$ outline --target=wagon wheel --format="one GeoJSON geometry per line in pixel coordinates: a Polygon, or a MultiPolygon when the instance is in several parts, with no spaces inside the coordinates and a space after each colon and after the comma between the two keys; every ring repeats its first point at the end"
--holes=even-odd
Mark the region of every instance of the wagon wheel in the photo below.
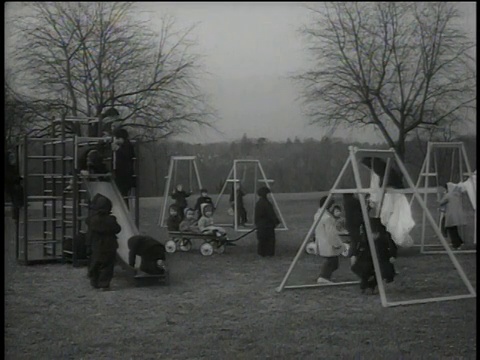
{"type": "Polygon", "coordinates": [[[309,243],[308,243],[305,249],[306,253],[308,254],[315,255],[316,253],[316,246],[315,242],[311,242],[309,243]]]}
{"type": "Polygon", "coordinates": [[[213,246],[209,243],[205,242],[200,246],[200,250],[201,254],[205,256],[209,256],[213,254],[213,246]]]}
{"type": "Polygon", "coordinates": [[[176,250],[176,245],[175,241],[171,240],[168,240],[165,244],[165,251],[168,253],[174,253],[176,250]]]}
{"type": "Polygon", "coordinates": [[[225,252],[225,248],[226,248],[225,244],[221,244],[215,247],[215,249],[216,253],[221,254],[223,254],[225,252]]]}
{"type": "Polygon", "coordinates": [[[351,252],[350,249],[351,246],[349,244],[345,243],[343,244],[344,246],[343,250],[341,254],[341,255],[345,257],[349,257],[351,252]]]}
{"type": "Polygon", "coordinates": [[[190,251],[192,247],[192,243],[190,239],[182,239],[180,242],[180,247],[179,245],[180,250],[186,252],[190,251]]]}

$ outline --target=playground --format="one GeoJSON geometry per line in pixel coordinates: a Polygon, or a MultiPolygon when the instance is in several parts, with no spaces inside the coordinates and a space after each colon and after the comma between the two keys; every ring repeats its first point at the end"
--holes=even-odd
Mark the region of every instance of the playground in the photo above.
{"type": "MultiPolygon", "coordinates": [[[[163,224],[172,189],[178,181],[173,174],[175,159],[188,161],[188,178],[197,178],[197,190],[203,187],[193,157],[172,158],[163,197],[140,199],[137,190],[129,199],[128,208],[114,182],[69,175],[77,171],[78,147],[100,139],[71,137],[61,140],[43,139],[42,155],[28,153],[27,138],[20,152],[26,190],[17,233],[8,207],[5,218],[5,298],[6,304],[5,337],[7,358],[22,359],[70,358],[75,359],[191,359],[195,358],[224,359],[280,358],[284,359],[353,358],[377,359],[462,357],[473,358],[476,354],[476,271],[475,204],[465,191],[463,203],[467,225],[460,228],[465,244],[461,251],[452,251],[437,225],[438,205],[437,181],[433,184],[421,178],[413,181],[395,153],[389,150],[361,150],[350,146],[350,155],[329,192],[274,194],[274,179],[269,179],[258,160],[238,160],[254,166],[253,191],[264,184],[273,190],[270,199],[281,221],[276,232],[275,257],[264,258],[257,255],[257,240],[252,228],[257,194],[250,189],[243,197],[249,220],[241,226],[236,215],[238,195],[233,196],[233,212],[229,185],[241,182],[235,161],[220,194],[210,194],[215,201],[215,220],[226,228],[228,239],[240,239],[220,252],[202,253],[202,242],[192,242],[192,250],[167,252],[168,282],[139,286],[137,268],[129,267],[127,240],[133,235],[148,235],[165,245],[172,235],[163,224]],[[395,266],[398,273],[392,283],[379,283],[376,294],[361,294],[357,278],[350,269],[350,258],[341,257],[339,270],[334,273],[333,286],[317,284],[321,259],[303,251],[315,224],[313,219],[321,197],[327,195],[338,203],[342,203],[342,194],[356,192],[362,201],[362,216],[366,220],[365,194],[376,189],[363,186],[374,177],[374,168],[359,170],[359,160],[363,155],[386,158],[385,179],[380,190],[380,201],[389,194],[404,197],[416,224],[410,232],[415,246],[399,248],[395,266]],[[77,260],[75,249],[69,258],[62,248],[65,239],[85,230],[85,211],[90,200],[97,192],[106,196],[113,202],[112,212],[123,228],[118,235],[117,264],[109,292],[90,287],[85,264],[77,260]],[[386,187],[395,160],[407,182],[408,188],[386,187]],[[42,178],[42,195],[31,195],[29,178],[42,178]],[[339,185],[343,176],[355,179],[356,187],[347,189],[339,185]],[[44,162],[41,172],[31,170],[29,160],[44,162]],[[73,192],[65,191],[68,179],[73,179],[73,192]],[[425,251],[434,245],[435,251],[425,251]]],[[[466,170],[458,166],[458,181],[473,184],[473,175],[465,155],[466,170]]],[[[438,172],[427,156],[422,172],[428,177],[438,172]]],[[[367,225],[366,234],[372,248],[373,241],[371,229],[367,225]]],[[[378,261],[372,255],[379,280],[378,261]]],[[[458,156],[463,145],[456,144],[458,156]]]]}
{"type": "MultiPolygon", "coordinates": [[[[160,358],[177,359],[274,359],[360,358],[365,359],[415,358],[476,358],[476,298],[387,308],[382,307],[379,295],[362,295],[357,285],[276,291],[312,222],[321,193],[303,194],[274,194],[290,231],[277,231],[276,257],[260,258],[256,253],[256,239],[254,234],[247,236],[224,253],[202,256],[195,245],[191,252],[177,252],[167,257],[170,273],[170,286],[135,287],[130,275],[120,267],[116,267],[111,292],[99,292],[92,289],[86,276],[86,268],[59,264],[24,266],[16,263],[12,221],[6,207],[5,228],[5,331],[6,359],[156,359],[160,358]]],[[[399,276],[385,288],[390,299],[400,299],[406,295],[419,297],[465,293],[465,288],[446,254],[423,255],[415,248],[401,249],[396,264],[399,276]]],[[[163,198],[141,198],[140,203],[140,229],[164,243],[167,238],[166,229],[156,226],[163,198]]],[[[291,277],[292,281],[314,282],[318,274],[320,259],[306,254],[299,261],[291,277]]],[[[471,283],[476,289],[476,254],[457,254],[457,258],[471,283]]],[[[356,280],[349,270],[348,259],[342,258],[334,280],[356,280]]],[[[413,215],[417,224],[411,234],[416,241],[420,235],[421,212],[415,207],[413,215]]]]}

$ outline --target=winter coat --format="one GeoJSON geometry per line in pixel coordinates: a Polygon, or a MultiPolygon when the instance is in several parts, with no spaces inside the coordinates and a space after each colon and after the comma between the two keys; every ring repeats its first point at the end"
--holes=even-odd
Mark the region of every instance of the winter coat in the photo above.
{"type": "Polygon", "coordinates": [[[199,213],[201,213],[201,205],[204,204],[210,204],[212,207],[213,210],[213,202],[210,196],[200,196],[197,200],[196,204],[195,205],[194,210],[198,212],[199,213]]]}
{"type": "Polygon", "coordinates": [[[117,236],[116,236],[121,230],[121,228],[117,221],[115,216],[111,215],[112,204],[109,199],[102,195],[98,195],[92,200],[94,200],[91,205],[92,214],[85,220],[88,227],[87,239],[86,240],[87,246],[91,246],[93,261],[100,261],[109,257],[112,252],[115,252],[118,247],[117,236]]]}
{"type": "Polygon", "coordinates": [[[202,204],[200,210],[201,208],[201,213],[202,215],[198,221],[198,227],[201,232],[203,232],[207,227],[215,225],[214,224],[214,220],[212,217],[208,217],[205,215],[205,211],[208,207],[212,207],[208,204],[202,204]]]}
{"type": "Polygon", "coordinates": [[[134,174],[135,174],[133,157],[135,157],[134,146],[127,139],[123,139],[126,141],[115,151],[115,182],[119,188],[128,189],[135,187],[135,179],[134,174]]]}
{"type": "Polygon", "coordinates": [[[191,194],[188,193],[183,190],[181,191],[176,190],[172,193],[171,197],[175,200],[175,204],[179,209],[183,209],[187,207],[188,205],[186,198],[188,198],[191,194]]]}
{"type": "Polygon", "coordinates": [[[440,201],[440,205],[446,205],[445,220],[445,227],[449,227],[460,226],[466,225],[467,223],[463,207],[462,193],[460,189],[455,186],[452,190],[445,194],[443,198],[440,201]]]}
{"type": "Polygon", "coordinates": [[[199,227],[196,220],[194,219],[190,220],[186,218],[183,220],[182,220],[179,226],[179,230],[182,232],[189,233],[198,233],[200,232],[199,227]]]}
{"type": "MultiPolygon", "coordinates": [[[[374,239],[374,241],[378,257],[382,278],[389,282],[393,281],[395,274],[395,270],[394,266],[390,261],[391,257],[396,258],[397,254],[397,248],[390,236],[385,227],[381,222],[379,218],[370,218],[372,233],[377,233],[378,237],[374,239]]],[[[372,256],[364,225],[362,225],[362,240],[358,245],[356,262],[352,265],[351,270],[356,274],[364,281],[375,274],[372,256]]]]}
{"type": "MultiPolygon", "coordinates": [[[[334,217],[327,211],[325,211],[322,216],[316,227],[315,232],[315,240],[317,248],[317,254],[324,257],[331,257],[340,255],[344,249],[343,243],[338,233],[336,226],[336,221],[334,217]]],[[[314,216],[314,221],[317,221],[319,219],[322,208],[320,208],[314,216]]]]}
{"type": "Polygon", "coordinates": [[[128,241],[129,255],[129,264],[131,267],[135,267],[135,261],[137,255],[141,257],[143,261],[149,262],[147,261],[165,260],[165,247],[159,242],[153,238],[149,236],[143,235],[136,235],[131,237],[128,241]]]}
{"type": "Polygon", "coordinates": [[[7,194],[10,198],[14,207],[19,208],[23,207],[24,203],[24,192],[22,184],[22,179],[19,173],[18,167],[9,163],[8,157],[7,156],[6,163],[4,179],[5,190],[7,194]]]}
{"type": "MultiPolygon", "coordinates": [[[[243,198],[245,195],[245,194],[241,189],[237,189],[237,209],[243,209],[244,207],[243,198]]],[[[229,200],[233,207],[234,199],[235,201],[234,195],[235,197],[233,190],[230,195],[230,196],[229,200]]]]}
{"type": "Polygon", "coordinates": [[[267,228],[272,229],[280,224],[280,220],[279,220],[271,203],[267,198],[267,194],[271,191],[265,187],[261,187],[257,192],[259,199],[255,206],[255,217],[254,221],[256,229],[260,229],[267,228]]]}
{"type": "Polygon", "coordinates": [[[87,170],[92,173],[99,174],[105,174],[109,172],[107,167],[104,162],[104,159],[108,154],[105,153],[104,145],[98,145],[88,149],[81,154],[78,161],[78,170],[87,170]],[[89,156],[91,159],[90,165],[88,160],[89,156]]]}
{"type": "Polygon", "coordinates": [[[170,215],[167,220],[167,227],[168,231],[179,231],[180,227],[180,225],[182,221],[179,215],[173,215],[175,216],[170,215]]]}
{"type": "Polygon", "coordinates": [[[355,231],[359,231],[361,224],[363,224],[363,216],[360,201],[351,194],[343,194],[343,200],[345,215],[345,227],[350,233],[355,231]]]}

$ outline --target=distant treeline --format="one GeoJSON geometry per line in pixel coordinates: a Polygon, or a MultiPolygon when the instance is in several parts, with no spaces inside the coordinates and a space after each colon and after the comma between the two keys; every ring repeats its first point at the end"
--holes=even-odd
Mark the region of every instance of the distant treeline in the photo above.
{"type": "MultiPolygon", "coordinates": [[[[276,142],[263,138],[252,139],[245,136],[237,141],[206,144],[192,144],[180,142],[161,141],[156,143],[141,143],[138,157],[140,161],[139,190],[140,197],[157,197],[163,195],[171,156],[195,156],[202,184],[212,194],[219,193],[233,165],[234,159],[254,159],[259,160],[268,179],[274,179],[273,190],[277,193],[326,191],[331,188],[348,156],[348,146],[352,145],[362,149],[386,149],[386,145],[376,145],[365,143],[347,143],[341,139],[327,138],[320,140],[309,139],[301,141],[298,139],[276,142]]],[[[407,145],[405,164],[412,178],[416,181],[426,153],[426,142],[411,141],[407,145]]],[[[193,170],[190,172],[187,161],[179,163],[171,185],[181,183],[186,190],[198,191],[193,170]]],[[[451,151],[440,152],[437,160],[440,172],[440,184],[451,180],[457,182],[457,177],[449,178],[452,167],[451,151]]],[[[237,167],[237,177],[242,180],[242,184],[247,192],[253,192],[255,173],[252,165],[237,167]]],[[[464,142],[472,168],[476,170],[476,137],[470,136],[457,139],[464,142]]],[[[33,177],[29,179],[29,194],[42,194],[42,183],[40,177],[33,177]]],[[[345,187],[354,187],[353,172],[348,172],[340,186],[345,187]]],[[[36,160],[29,167],[29,173],[42,173],[40,161],[36,160]]],[[[40,145],[34,143],[30,147],[31,154],[40,153],[41,147],[36,150],[33,148],[40,145]]],[[[456,153],[453,164],[458,167],[458,153],[456,153]]],[[[62,173],[59,165],[55,172],[62,173]]],[[[261,180],[261,174],[257,171],[257,177],[261,180]]],[[[227,194],[231,189],[227,187],[227,194]]],[[[257,181],[257,186],[262,185],[257,181]]]]}
{"type": "MultiPolygon", "coordinates": [[[[386,145],[376,145],[365,143],[347,143],[340,139],[325,138],[321,141],[312,139],[281,142],[269,141],[265,138],[251,139],[244,136],[241,140],[229,143],[193,144],[178,142],[165,142],[144,144],[141,150],[140,195],[147,197],[163,195],[170,160],[170,156],[193,155],[197,157],[196,161],[203,186],[212,194],[219,193],[233,165],[234,159],[259,159],[268,179],[274,179],[274,189],[276,193],[325,191],[331,188],[348,156],[348,146],[352,145],[362,149],[387,149],[386,145]]],[[[426,153],[427,142],[410,141],[407,146],[405,165],[415,183],[426,153]]],[[[440,183],[459,180],[450,176],[452,161],[452,151],[439,151],[437,160],[440,174],[440,183]]],[[[180,162],[172,182],[181,183],[187,189],[198,190],[195,179],[186,162],[180,162]]],[[[246,191],[253,192],[255,172],[252,166],[242,166],[237,167],[237,177],[242,179],[246,191]]],[[[472,170],[476,169],[476,137],[470,136],[455,140],[464,142],[472,170]]],[[[353,173],[347,173],[341,186],[354,186],[353,173]]],[[[458,152],[455,153],[454,166],[458,166],[458,152]]],[[[257,173],[259,180],[261,175],[257,173]]]]}

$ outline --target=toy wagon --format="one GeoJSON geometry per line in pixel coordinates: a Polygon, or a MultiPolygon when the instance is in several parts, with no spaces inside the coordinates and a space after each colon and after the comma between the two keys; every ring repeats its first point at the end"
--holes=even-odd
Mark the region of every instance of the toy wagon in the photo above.
{"type": "Polygon", "coordinates": [[[192,240],[200,240],[204,242],[200,246],[200,253],[205,256],[210,256],[215,252],[221,254],[225,252],[226,246],[235,246],[234,242],[235,242],[256,230],[253,229],[235,239],[228,239],[226,235],[219,237],[214,234],[193,233],[189,232],[171,231],[168,232],[170,239],[165,244],[165,250],[169,253],[173,253],[179,249],[180,251],[189,252],[192,248],[192,240]]]}

